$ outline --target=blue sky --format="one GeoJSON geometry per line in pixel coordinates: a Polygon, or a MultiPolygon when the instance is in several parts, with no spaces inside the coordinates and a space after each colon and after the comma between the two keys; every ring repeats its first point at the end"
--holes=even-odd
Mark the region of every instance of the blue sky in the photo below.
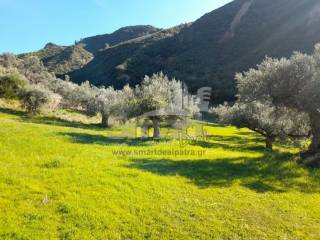
{"type": "Polygon", "coordinates": [[[37,50],[43,47],[46,43],[51,42],[62,45],[70,45],[81,38],[100,34],[113,32],[119,28],[125,26],[143,24],[148,24],[162,28],[166,28],[195,20],[204,14],[213,10],[231,1],[232,0],[77,0],[0,0],[0,53],[5,52],[22,53],[37,50]]]}

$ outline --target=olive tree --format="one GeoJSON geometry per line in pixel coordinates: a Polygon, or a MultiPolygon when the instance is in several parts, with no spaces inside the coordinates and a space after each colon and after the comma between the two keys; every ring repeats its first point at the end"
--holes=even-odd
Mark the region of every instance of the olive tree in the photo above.
{"type": "Polygon", "coordinates": [[[220,122],[226,124],[231,124],[237,127],[241,128],[245,127],[265,137],[266,144],[266,148],[272,150],[274,141],[278,138],[285,139],[288,137],[307,137],[310,131],[309,124],[309,120],[307,115],[284,107],[279,108],[271,105],[270,103],[264,103],[253,101],[254,102],[245,103],[238,101],[232,106],[224,104],[210,110],[218,116],[220,122]]]}
{"type": "Polygon", "coordinates": [[[58,106],[60,102],[61,98],[61,96],[57,94],[55,94],[49,90],[40,85],[30,85],[23,90],[20,96],[21,98],[22,105],[26,108],[27,112],[33,115],[40,113],[43,109],[50,110],[55,110],[58,106]]]}
{"type": "Polygon", "coordinates": [[[120,91],[116,90],[112,87],[107,87],[109,88],[100,88],[96,90],[96,95],[89,100],[87,106],[87,113],[89,114],[93,114],[100,113],[101,115],[101,125],[104,127],[109,127],[109,118],[112,116],[118,115],[117,114],[121,105],[121,96],[120,91]]]}
{"type": "Polygon", "coordinates": [[[118,91],[117,98],[118,103],[115,111],[115,115],[117,116],[119,120],[124,121],[128,120],[129,118],[134,117],[136,112],[137,112],[136,107],[137,98],[135,90],[128,85],[127,85],[120,91],[118,91]]]}
{"type": "Polygon", "coordinates": [[[169,78],[162,73],[158,73],[151,76],[152,77],[146,76],[145,77],[140,87],[137,87],[136,91],[137,95],[137,111],[138,115],[143,114],[152,121],[152,123],[154,130],[154,138],[160,138],[160,123],[162,116],[156,111],[166,108],[169,104],[169,91],[170,93],[169,84],[169,78]]]}
{"type": "Polygon", "coordinates": [[[54,83],[53,91],[57,93],[63,97],[62,104],[63,107],[69,109],[82,110],[86,110],[88,104],[91,99],[94,98],[98,89],[90,84],[89,82],[85,82],[80,85],[73,83],[69,81],[60,80],[56,80],[55,85],[54,83]]]}
{"type": "Polygon", "coordinates": [[[16,68],[11,68],[7,69],[0,66],[0,97],[10,99],[17,98],[22,89],[28,84],[28,82],[25,77],[18,72],[16,68]]]}
{"type": "Polygon", "coordinates": [[[41,84],[47,88],[51,89],[51,84],[53,84],[56,79],[54,74],[50,73],[37,56],[29,54],[21,55],[18,57],[12,54],[7,53],[0,55],[0,66],[3,66],[5,68],[16,68],[19,72],[22,75],[32,84],[41,84]]]}
{"type": "Polygon", "coordinates": [[[197,107],[197,103],[196,99],[187,92],[183,87],[182,83],[174,79],[170,79],[161,72],[160,73],[154,74],[150,77],[146,76],[140,86],[136,88],[137,105],[137,113],[142,115],[151,120],[154,130],[154,138],[160,138],[160,123],[163,119],[174,116],[175,117],[189,117],[200,111],[197,107]]]}
{"type": "MultiPolygon", "coordinates": [[[[277,106],[282,106],[293,109],[299,112],[307,114],[310,120],[310,125],[312,138],[308,153],[312,155],[320,153],[320,65],[320,46],[318,43],[312,55],[308,55],[299,53],[295,53],[291,58],[287,59],[286,58],[278,59],[266,58],[264,62],[258,65],[256,69],[251,69],[247,72],[241,74],[237,74],[236,78],[238,83],[239,97],[242,101],[247,102],[259,100],[260,101],[268,101],[277,106]]],[[[320,164],[320,157],[316,161],[320,164]]]]}

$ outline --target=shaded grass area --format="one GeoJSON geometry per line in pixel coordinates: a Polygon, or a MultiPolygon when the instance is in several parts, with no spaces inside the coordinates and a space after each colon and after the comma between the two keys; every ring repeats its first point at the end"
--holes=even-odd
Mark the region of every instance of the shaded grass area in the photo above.
{"type": "Polygon", "coordinates": [[[19,118],[20,121],[25,122],[39,124],[51,125],[58,126],[74,128],[87,129],[99,130],[103,130],[103,128],[98,124],[85,124],[81,122],[75,121],[70,121],[66,120],[53,116],[31,116],[29,115],[25,112],[21,110],[18,110],[6,108],[0,108],[0,113],[2,113],[14,115],[19,118]]]}
{"type": "Polygon", "coordinates": [[[297,150],[277,145],[275,152],[265,151],[263,139],[246,129],[239,129],[210,124],[207,139],[189,140],[182,145],[174,139],[165,139],[161,141],[139,140],[126,137],[128,129],[104,129],[91,124],[63,120],[53,117],[43,116],[30,118],[23,111],[0,108],[0,239],[166,239],[320,239],[319,231],[320,225],[320,171],[306,168],[296,163],[295,156],[297,150]],[[154,150],[182,150],[206,151],[203,156],[166,155],[113,155],[114,150],[134,151],[147,149],[154,150]]]}
{"type": "Polygon", "coordinates": [[[233,137],[225,136],[210,136],[204,141],[199,140],[190,142],[190,145],[197,146],[199,146],[203,148],[222,148],[232,150],[251,151],[259,151],[261,152],[268,151],[262,143],[263,143],[263,138],[256,136],[253,139],[249,139],[255,143],[253,144],[248,144],[248,139],[238,136],[231,136],[233,137]]]}
{"type": "Polygon", "coordinates": [[[319,176],[316,171],[308,170],[308,182],[301,181],[301,178],[305,177],[305,172],[301,172],[296,168],[295,164],[288,161],[294,156],[290,154],[273,153],[268,153],[259,158],[243,158],[243,157],[232,159],[228,158],[211,160],[210,159],[194,160],[190,159],[188,160],[178,161],[165,159],[159,160],[136,160],[130,164],[130,167],[139,169],[163,176],[181,176],[186,178],[191,182],[202,188],[207,188],[212,186],[219,187],[231,187],[235,182],[242,186],[259,193],[270,192],[278,192],[297,191],[307,193],[319,193],[320,189],[319,176]]]}
{"type": "Polygon", "coordinates": [[[117,145],[138,146],[150,146],[154,144],[155,143],[165,142],[169,141],[168,139],[164,139],[158,140],[134,138],[124,137],[113,137],[101,135],[83,133],[69,132],[67,133],[60,133],[58,134],[69,138],[72,142],[76,143],[85,144],[97,144],[105,146],[112,145],[117,145]]]}

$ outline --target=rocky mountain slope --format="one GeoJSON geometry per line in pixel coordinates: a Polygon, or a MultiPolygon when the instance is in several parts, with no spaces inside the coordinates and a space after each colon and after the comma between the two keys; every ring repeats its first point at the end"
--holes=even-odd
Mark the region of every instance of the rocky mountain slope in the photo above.
{"type": "MultiPolygon", "coordinates": [[[[42,49],[36,52],[30,53],[26,53],[38,56],[42,61],[49,71],[54,72],[58,76],[63,76],[67,73],[77,70],[81,68],[93,59],[94,54],[102,50],[122,42],[148,35],[159,31],[160,29],[150,26],[145,26],[141,25],[139,26],[135,26],[125,27],[118,30],[113,33],[109,34],[99,35],[82,39],[71,46],[60,46],[53,43],[49,43],[42,49]]],[[[19,56],[23,56],[27,54],[22,54],[19,56]]]]}
{"type": "Polygon", "coordinates": [[[258,64],[266,55],[276,57],[289,56],[294,51],[310,52],[315,44],[320,40],[320,0],[236,0],[223,7],[207,14],[191,24],[150,34],[144,37],[118,44],[97,53],[94,59],[81,69],[70,73],[71,78],[77,83],[89,79],[93,84],[102,85],[112,85],[120,87],[127,83],[134,84],[139,83],[144,75],[160,71],[184,81],[194,91],[201,86],[211,86],[214,90],[213,100],[219,102],[233,99],[235,92],[234,76],[236,72],[245,70],[258,64]]]}
{"type": "Polygon", "coordinates": [[[99,35],[82,39],[79,43],[83,44],[85,49],[90,52],[94,54],[98,52],[98,51],[132,39],[137,38],[151,34],[159,31],[160,29],[147,25],[137,25],[139,26],[135,26],[125,27],[120,29],[111,34],[107,34],[99,35]]]}

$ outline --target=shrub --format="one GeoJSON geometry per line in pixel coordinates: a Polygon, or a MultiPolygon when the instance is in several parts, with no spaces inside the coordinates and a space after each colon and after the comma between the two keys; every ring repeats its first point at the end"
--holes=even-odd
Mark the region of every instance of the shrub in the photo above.
{"type": "Polygon", "coordinates": [[[23,89],[27,84],[27,80],[15,69],[6,69],[2,67],[0,67],[0,97],[8,99],[12,99],[17,98],[22,88],[23,89]]]}
{"type": "Polygon", "coordinates": [[[58,106],[60,102],[61,98],[59,95],[55,94],[39,85],[31,85],[24,90],[21,95],[21,100],[23,105],[30,114],[34,115],[39,113],[46,107],[47,110],[55,110],[58,106]]]}

